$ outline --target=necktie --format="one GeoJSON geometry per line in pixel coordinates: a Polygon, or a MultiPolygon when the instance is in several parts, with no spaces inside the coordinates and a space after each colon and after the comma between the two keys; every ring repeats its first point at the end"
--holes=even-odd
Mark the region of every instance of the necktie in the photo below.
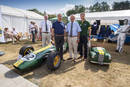
{"type": "Polygon", "coordinates": [[[46,19],[45,24],[46,28],[46,32],[48,32],[47,21],[46,19]]]}
{"type": "Polygon", "coordinates": [[[73,35],[73,22],[71,22],[71,26],[70,35],[71,38],[73,35]]]}

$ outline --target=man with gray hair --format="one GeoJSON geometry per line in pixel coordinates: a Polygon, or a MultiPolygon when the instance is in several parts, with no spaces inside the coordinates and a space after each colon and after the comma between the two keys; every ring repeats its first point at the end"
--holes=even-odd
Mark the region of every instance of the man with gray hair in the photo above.
{"type": "Polygon", "coordinates": [[[117,40],[117,45],[116,52],[117,52],[121,53],[123,48],[124,43],[126,38],[126,32],[127,34],[130,29],[130,25],[128,24],[128,20],[126,18],[124,21],[124,25],[119,28],[115,33],[115,34],[119,34],[117,40]]]}
{"type": "Polygon", "coordinates": [[[75,59],[77,58],[77,49],[80,37],[81,28],[80,27],[78,23],[78,22],[75,21],[75,16],[73,15],[71,15],[70,18],[71,21],[67,24],[66,32],[67,34],[66,35],[68,36],[69,46],[69,50],[70,58],[75,58],[73,60],[75,63],[75,59]],[[74,53],[74,57],[73,56],[74,53]]]}
{"type": "Polygon", "coordinates": [[[50,32],[51,33],[52,24],[51,21],[48,20],[48,16],[46,15],[45,14],[44,19],[41,23],[40,26],[40,30],[42,34],[42,46],[44,47],[48,44],[50,43],[51,36],[50,32]]]}
{"type": "Polygon", "coordinates": [[[63,49],[64,39],[64,35],[65,25],[62,21],[62,15],[60,14],[57,15],[58,20],[57,21],[53,23],[52,30],[52,37],[54,37],[55,38],[55,42],[56,50],[59,54],[62,60],[64,61],[63,56],[63,49]]]}

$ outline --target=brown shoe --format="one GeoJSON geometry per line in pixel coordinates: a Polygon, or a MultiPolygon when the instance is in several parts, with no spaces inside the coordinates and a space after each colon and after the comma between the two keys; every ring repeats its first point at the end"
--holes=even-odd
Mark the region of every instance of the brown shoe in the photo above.
{"type": "Polygon", "coordinates": [[[74,58],[69,57],[71,58],[66,59],[68,60],[72,60],[74,58]]]}
{"type": "Polygon", "coordinates": [[[76,63],[76,59],[71,60],[75,63],[76,63]]]}
{"type": "Polygon", "coordinates": [[[84,57],[83,60],[84,61],[86,61],[88,59],[84,57]]]}
{"type": "Polygon", "coordinates": [[[80,55],[81,56],[76,59],[80,59],[84,56],[80,55]]]}

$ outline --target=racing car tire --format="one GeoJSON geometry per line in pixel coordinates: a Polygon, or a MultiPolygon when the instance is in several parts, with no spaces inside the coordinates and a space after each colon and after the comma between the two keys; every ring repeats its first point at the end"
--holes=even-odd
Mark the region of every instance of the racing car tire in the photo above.
{"type": "Polygon", "coordinates": [[[61,58],[58,54],[57,52],[52,52],[48,55],[47,62],[47,66],[49,70],[55,70],[59,68],[61,63],[61,58]]]}
{"type": "Polygon", "coordinates": [[[23,56],[24,56],[32,52],[33,50],[34,52],[34,48],[31,46],[24,46],[20,49],[19,54],[23,56]],[[29,52],[28,53],[28,51],[29,51],[29,52]]]}
{"type": "Polygon", "coordinates": [[[0,56],[3,56],[5,53],[2,51],[0,51],[0,56]]]}

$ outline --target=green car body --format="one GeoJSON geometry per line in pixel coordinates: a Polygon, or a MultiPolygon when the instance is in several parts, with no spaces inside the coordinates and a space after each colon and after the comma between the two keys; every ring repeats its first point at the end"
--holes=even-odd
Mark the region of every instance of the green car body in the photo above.
{"type": "MultiPolygon", "coordinates": [[[[49,45],[40,49],[36,51],[34,51],[24,56],[14,63],[13,66],[17,69],[21,71],[25,71],[26,70],[35,68],[39,66],[43,63],[45,59],[47,59],[50,53],[52,52],[56,52],[56,49],[54,45],[50,44],[49,45]]],[[[68,43],[65,43],[63,49],[65,51],[68,45],[66,44],[68,43]]]]}
{"type": "Polygon", "coordinates": [[[105,48],[99,47],[93,47],[90,49],[89,56],[90,56],[89,61],[92,63],[96,63],[102,65],[106,64],[110,64],[111,62],[111,55],[107,52],[105,48]]]}

